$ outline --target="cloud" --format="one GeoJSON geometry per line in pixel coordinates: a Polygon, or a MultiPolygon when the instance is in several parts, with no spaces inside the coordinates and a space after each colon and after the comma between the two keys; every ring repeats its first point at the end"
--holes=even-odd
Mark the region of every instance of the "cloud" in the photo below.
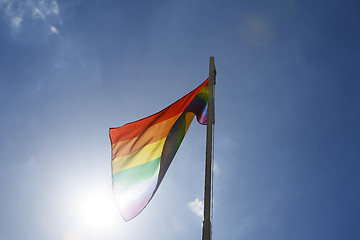
{"type": "Polygon", "coordinates": [[[197,198],[193,201],[188,203],[187,205],[191,210],[192,211],[196,214],[201,217],[203,216],[204,206],[203,202],[201,201],[197,198]]]}
{"type": "Polygon", "coordinates": [[[9,21],[11,26],[15,29],[19,29],[23,22],[28,21],[32,19],[40,19],[45,22],[45,24],[49,25],[50,32],[57,34],[60,34],[55,25],[61,23],[60,14],[60,10],[58,4],[56,0],[26,0],[28,1],[20,0],[0,0],[0,11],[4,11],[4,15],[9,21]]]}
{"type": "Polygon", "coordinates": [[[21,24],[23,20],[24,13],[24,9],[17,4],[17,2],[13,0],[0,0],[0,9],[4,11],[5,14],[4,15],[9,21],[11,26],[15,28],[18,28],[21,24]]]}
{"type": "Polygon", "coordinates": [[[38,18],[39,17],[43,19],[45,19],[45,15],[38,9],[39,8],[33,7],[33,18],[38,18]]]}
{"type": "Polygon", "coordinates": [[[59,15],[60,10],[59,9],[58,5],[56,1],[50,1],[40,0],[38,3],[39,8],[47,15],[59,15]]]}
{"type": "Polygon", "coordinates": [[[57,28],[55,26],[51,25],[50,27],[50,31],[55,34],[59,34],[59,32],[57,28]]]}
{"type": "Polygon", "coordinates": [[[15,16],[17,17],[12,17],[11,20],[11,24],[16,27],[20,27],[19,26],[23,20],[24,19],[20,16],[15,16]]]}

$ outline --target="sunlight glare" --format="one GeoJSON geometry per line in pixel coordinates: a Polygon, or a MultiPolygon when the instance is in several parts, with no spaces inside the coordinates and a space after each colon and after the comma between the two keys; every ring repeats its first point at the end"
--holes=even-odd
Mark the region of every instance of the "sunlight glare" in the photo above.
{"type": "Polygon", "coordinates": [[[73,196],[73,209],[74,207],[73,213],[75,213],[77,223],[83,228],[88,229],[94,233],[99,233],[99,234],[108,232],[112,229],[116,228],[116,226],[119,222],[120,218],[120,215],[116,206],[115,201],[113,195],[111,191],[105,191],[105,187],[98,186],[86,191],[82,190],[76,192],[76,196],[73,196]]]}

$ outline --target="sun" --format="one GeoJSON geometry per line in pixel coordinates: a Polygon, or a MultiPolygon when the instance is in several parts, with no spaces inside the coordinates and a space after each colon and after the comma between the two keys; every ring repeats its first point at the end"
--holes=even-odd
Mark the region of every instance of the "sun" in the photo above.
{"type": "Polygon", "coordinates": [[[86,234],[97,235],[105,235],[110,233],[119,227],[121,217],[117,208],[112,192],[111,187],[106,187],[103,185],[97,185],[99,186],[94,186],[85,190],[83,189],[79,189],[73,193],[71,205],[71,210],[73,218],[72,220],[77,227],[81,232],[86,232],[86,234]]]}

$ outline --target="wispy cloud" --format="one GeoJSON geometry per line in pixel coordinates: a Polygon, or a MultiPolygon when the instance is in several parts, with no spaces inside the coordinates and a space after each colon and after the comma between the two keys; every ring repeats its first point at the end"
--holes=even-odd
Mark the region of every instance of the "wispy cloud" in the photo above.
{"type": "Polygon", "coordinates": [[[19,29],[23,23],[32,19],[40,19],[45,22],[45,24],[49,25],[49,29],[51,33],[59,34],[59,30],[54,26],[61,22],[60,16],[60,10],[58,4],[56,0],[26,0],[28,1],[20,0],[0,0],[0,11],[4,11],[4,15],[9,21],[11,26],[15,29],[19,29]],[[51,16],[51,19],[47,18],[51,16]]]}
{"type": "Polygon", "coordinates": [[[45,19],[45,15],[38,9],[39,8],[33,7],[33,18],[38,18],[39,17],[43,19],[45,19]]]}
{"type": "Polygon", "coordinates": [[[46,15],[59,15],[59,8],[57,2],[54,0],[53,1],[39,0],[37,6],[38,4],[39,9],[46,15]]]}
{"type": "Polygon", "coordinates": [[[204,205],[202,201],[201,201],[197,198],[193,201],[188,203],[187,205],[190,209],[192,211],[199,216],[203,217],[204,205]]]}
{"type": "Polygon", "coordinates": [[[16,27],[19,27],[21,23],[23,20],[22,16],[15,16],[17,17],[12,17],[11,20],[11,24],[16,27]]]}
{"type": "Polygon", "coordinates": [[[13,0],[0,0],[0,9],[4,11],[4,12],[5,17],[9,20],[11,26],[15,28],[19,27],[21,24],[23,20],[24,13],[24,9],[18,6],[17,2],[13,0]]]}

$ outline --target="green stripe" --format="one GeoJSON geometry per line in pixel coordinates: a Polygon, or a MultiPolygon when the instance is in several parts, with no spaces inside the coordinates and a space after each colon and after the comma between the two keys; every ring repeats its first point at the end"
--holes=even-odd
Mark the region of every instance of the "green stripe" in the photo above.
{"type": "Polygon", "coordinates": [[[140,182],[148,179],[157,175],[158,175],[160,166],[160,161],[161,157],[158,158],[151,161],[138,166],[120,171],[113,175],[113,187],[117,189],[121,189],[140,182]]]}

